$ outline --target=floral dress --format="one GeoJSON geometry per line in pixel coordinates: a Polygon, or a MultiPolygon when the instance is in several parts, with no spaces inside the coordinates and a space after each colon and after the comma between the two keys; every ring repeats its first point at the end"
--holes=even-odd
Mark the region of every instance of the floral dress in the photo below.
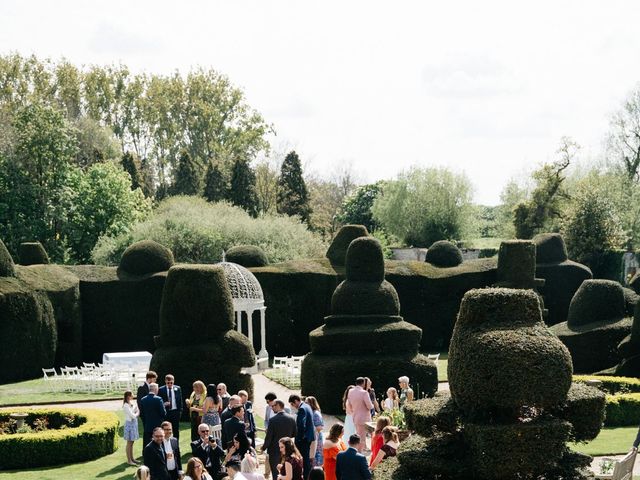
{"type": "MultiPolygon", "coordinates": [[[[316,452],[314,457],[316,466],[322,466],[324,462],[323,457],[323,447],[324,439],[322,430],[316,432],[316,452]]],[[[318,409],[313,412],[313,419],[314,427],[324,427],[324,423],[321,412],[318,409]]]]}

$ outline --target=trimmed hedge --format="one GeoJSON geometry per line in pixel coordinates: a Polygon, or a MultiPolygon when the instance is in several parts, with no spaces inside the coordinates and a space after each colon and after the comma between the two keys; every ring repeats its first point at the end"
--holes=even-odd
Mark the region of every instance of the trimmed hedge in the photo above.
{"type": "MultiPolygon", "coordinates": [[[[86,461],[101,457],[112,453],[117,449],[119,420],[114,413],[85,409],[30,409],[24,411],[32,417],[43,416],[51,416],[50,423],[55,423],[56,417],[65,416],[73,417],[73,421],[81,424],[76,427],[51,430],[24,434],[0,435],[0,469],[25,469],[86,461]]],[[[4,410],[0,412],[0,421],[6,421],[12,411],[4,410]]]]}
{"type": "Polygon", "coordinates": [[[584,265],[569,260],[558,264],[536,264],[536,277],[544,279],[545,283],[537,289],[544,299],[545,306],[548,310],[548,314],[544,321],[549,325],[554,325],[563,322],[567,320],[570,305],[575,294],[584,281],[592,279],[592,274],[588,267],[584,265]]]}
{"type": "Polygon", "coordinates": [[[447,268],[460,265],[463,261],[462,252],[456,245],[451,242],[445,240],[441,240],[433,243],[428,249],[426,254],[425,261],[438,267],[447,268]]]}
{"type": "MultiPolygon", "coordinates": [[[[395,466],[392,470],[382,469],[382,472],[394,472],[388,477],[384,476],[380,477],[394,480],[404,477],[393,474],[397,472],[411,480],[422,479],[444,478],[454,480],[460,480],[476,478],[471,467],[470,452],[463,439],[461,433],[451,434],[444,434],[438,433],[428,437],[417,435],[412,435],[400,445],[397,455],[397,461],[388,466],[395,466]]],[[[378,473],[379,466],[375,468],[374,479],[379,480],[378,473]]],[[[386,463],[393,459],[386,459],[380,464],[386,467],[386,463]]]]}
{"type": "Polygon", "coordinates": [[[40,242],[22,242],[19,247],[19,254],[20,264],[26,266],[40,264],[49,264],[50,262],[47,252],[40,242]]]}
{"type": "Polygon", "coordinates": [[[575,294],[570,304],[567,321],[568,327],[579,327],[594,322],[609,321],[612,323],[619,320],[625,316],[625,304],[624,293],[621,285],[615,281],[607,280],[585,280],[575,294]]]}
{"type": "Polygon", "coordinates": [[[591,375],[574,375],[573,381],[583,383],[589,380],[594,379],[599,380],[602,384],[599,389],[610,395],[615,395],[619,393],[640,393],[640,379],[636,378],[617,376],[591,375]]]}
{"type": "Polygon", "coordinates": [[[480,424],[466,423],[464,430],[464,436],[470,447],[471,458],[474,474],[480,478],[502,479],[527,478],[535,478],[543,473],[562,458],[571,427],[568,422],[549,417],[539,419],[526,423],[494,424],[480,424]]]}
{"type": "Polygon", "coordinates": [[[230,248],[226,251],[225,256],[226,261],[238,264],[246,268],[257,267],[262,267],[268,265],[269,263],[268,259],[263,249],[254,245],[238,245],[230,248]]]}
{"type": "Polygon", "coordinates": [[[437,368],[433,362],[423,355],[407,355],[400,353],[393,355],[335,355],[329,356],[310,353],[303,360],[301,377],[302,395],[315,395],[324,412],[333,414],[342,413],[342,396],[347,386],[354,384],[356,378],[360,376],[369,376],[375,388],[384,389],[398,384],[398,377],[405,375],[409,377],[417,397],[422,393],[428,396],[433,396],[437,390],[437,368]]]}
{"type": "Polygon", "coordinates": [[[82,333],[83,325],[81,312],[80,285],[78,277],[63,267],[56,265],[33,265],[29,266],[16,266],[16,273],[19,279],[23,281],[33,289],[46,295],[51,303],[55,319],[57,331],[57,343],[55,361],[56,366],[77,365],[82,362],[82,333]]]}
{"type": "Polygon", "coordinates": [[[326,256],[332,264],[340,266],[345,266],[347,250],[352,241],[360,237],[366,237],[370,234],[364,225],[344,225],[338,232],[334,238],[327,251],[326,256]]]}
{"type": "Polygon", "coordinates": [[[593,440],[599,433],[602,427],[605,417],[605,394],[596,388],[588,386],[582,383],[577,383],[573,382],[569,390],[565,404],[561,408],[556,410],[555,413],[558,417],[568,421],[572,426],[570,436],[570,440],[576,442],[585,442],[593,440]]]}
{"type": "Polygon", "coordinates": [[[346,256],[345,264],[346,280],[354,282],[382,282],[384,279],[384,258],[380,242],[375,237],[361,237],[353,240],[349,246],[346,256]]]}
{"type": "Polygon", "coordinates": [[[640,424],[640,393],[623,393],[625,394],[609,395],[606,396],[606,415],[604,423],[606,427],[627,426],[635,426],[640,424]]]}
{"type": "Polygon", "coordinates": [[[471,418],[493,412],[514,416],[524,404],[530,407],[552,407],[563,402],[570,387],[572,370],[570,352],[546,327],[542,321],[538,297],[532,290],[493,289],[467,291],[463,299],[449,350],[448,375],[451,393],[458,406],[471,418]]]}
{"type": "Polygon", "coordinates": [[[122,255],[119,266],[119,269],[134,275],[142,275],[159,272],[168,271],[174,264],[174,256],[170,249],[152,240],[143,240],[134,243],[127,248],[122,255]]]}
{"type": "Polygon", "coordinates": [[[13,259],[2,240],[0,240],[0,277],[15,277],[14,263],[13,259]]]}
{"type": "Polygon", "coordinates": [[[3,345],[0,349],[0,383],[7,383],[40,377],[42,373],[41,368],[44,366],[48,367],[54,364],[57,339],[57,332],[53,310],[51,303],[45,294],[32,290],[27,284],[16,278],[8,277],[0,277],[0,337],[4,340],[3,345]]]}
{"type": "Polygon", "coordinates": [[[90,362],[101,362],[103,352],[134,351],[145,350],[151,352],[155,351],[154,335],[159,334],[159,314],[162,294],[167,274],[166,272],[140,276],[135,276],[120,272],[114,267],[92,266],[65,267],[79,277],[83,330],[83,360],[90,362]]]}
{"type": "Polygon", "coordinates": [[[404,407],[405,420],[409,429],[425,436],[434,434],[435,431],[450,433],[454,433],[460,429],[461,425],[460,417],[461,413],[451,396],[448,392],[439,392],[431,399],[422,399],[407,403],[404,407]]]}
{"type": "Polygon", "coordinates": [[[555,233],[542,233],[537,235],[532,239],[536,247],[536,263],[540,264],[555,263],[561,263],[568,260],[568,255],[566,246],[562,235],[555,233]]]}
{"type": "Polygon", "coordinates": [[[400,314],[400,302],[396,290],[389,282],[385,281],[379,283],[360,281],[354,281],[346,280],[339,285],[335,290],[331,302],[331,314],[336,315],[388,315],[395,316],[400,314]]]}
{"type": "Polygon", "coordinates": [[[535,244],[529,240],[510,240],[501,242],[498,257],[497,286],[512,288],[534,288],[536,285],[535,279],[536,249],[535,244]]]}

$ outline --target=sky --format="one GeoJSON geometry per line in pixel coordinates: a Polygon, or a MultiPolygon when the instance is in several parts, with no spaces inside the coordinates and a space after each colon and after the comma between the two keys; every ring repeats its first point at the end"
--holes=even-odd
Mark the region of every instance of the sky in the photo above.
{"type": "Polygon", "coordinates": [[[33,1],[6,0],[0,3],[0,55],[12,52],[56,59],[64,57],[79,65],[123,63],[135,72],[169,73],[199,67],[212,68],[226,75],[245,92],[248,103],[273,125],[276,134],[271,140],[275,149],[295,148],[309,171],[327,177],[340,168],[350,167],[360,183],[392,178],[412,167],[446,167],[468,176],[474,187],[474,201],[489,205],[499,204],[500,192],[509,179],[522,176],[544,162],[554,160],[561,137],[570,136],[582,146],[580,157],[584,162],[602,156],[610,118],[640,81],[640,40],[636,22],[640,17],[640,2],[632,1],[368,1],[158,1],[33,1]]]}

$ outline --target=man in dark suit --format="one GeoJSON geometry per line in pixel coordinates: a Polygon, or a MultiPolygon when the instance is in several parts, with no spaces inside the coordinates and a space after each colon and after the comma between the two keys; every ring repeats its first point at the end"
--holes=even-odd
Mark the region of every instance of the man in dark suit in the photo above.
{"type": "Polygon", "coordinates": [[[272,474],[274,480],[278,478],[278,468],[281,458],[279,447],[279,439],[286,437],[295,438],[296,434],[296,418],[285,412],[285,403],[281,400],[277,399],[272,402],[271,407],[274,413],[270,418],[266,432],[266,436],[262,448],[263,453],[266,450],[272,474]]]}
{"type": "Polygon", "coordinates": [[[238,451],[242,459],[248,449],[249,443],[248,437],[246,436],[244,418],[244,407],[241,405],[237,405],[231,408],[232,417],[226,420],[222,429],[222,441],[224,447],[229,448],[236,434],[241,445],[238,451]]]}
{"type": "Polygon", "coordinates": [[[179,440],[179,423],[182,411],[183,400],[180,386],[174,385],[174,376],[170,374],[165,376],[165,385],[159,389],[159,395],[162,399],[167,413],[165,418],[171,423],[175,438],[179,440]]]}
{"type": "Polygon", "coordinates": [[[210,428],[208,424],[202,422],[198,428],[199,439],[191,442],[192,455],[200,459],[203,463],[209,474],[215,479],[220,478],[222,469],[222,464],[225,457],[225,454],[220,445],[218,445],[214,437],[210,437],[210,428]]]}
{"type": "Polygon", "coordinates": [[[153,432],[156,427],[160,427],[163,421],[165,420],[166,412],[162,399],[157,395],[158,391],[158,385],[152,382],[149,386],[149,394],[141,400],[141,406],[145,413],[143,421],[143,442],[145,445],[149,443],[153,432]]]}
{"type": "Polygon", "coordinates": [[[337,480],[370,480],[372,475],[368,467],[366,457],[358,452],[358,448],[361,440],[358,434],[352,434],[348,441],[350,447],[345,451],[338,453],[336,463],[336,476],[337,480]]]}
{"type": "Polygon", "coordinates": [[[241,390],[237,393],[241,400],[241,403],[244,407],[245,412],[244,414],[245,432],[251,443],[251,445],[255,450],[255,438],[257,429],[253,412],[253,407],[252,402],[248,400],[248,392],[245,390],[241,390]]]}
{"type": "Polygon", "coordinates": [[[296,423],[297,431],[295,438],[295,444],[301,454],[303,462],[303,475],[306,479],[311,471],[310,448],[312,443],[315,439],[315,427],[313,423],[313,412],[310,406],[301,400],[300,396],[294,394],[289,397],[289,403],[293,408],[297,409],[296,423]]]}
{"type": "Polygon", "coordinates": [[[160,425],[164,432],[164,438],[163,445],[166,458],[166,465],[172,480],[179,480],[183,474],[182,470],[181,457],[178,439],[173,436],[173,430],[171,422],[165,421],[160,425]]]}
{"type": "Polygon", "coordinates": [[[241,398],[237,395],[233,395],[228,398],[228,405],[223,410],[220,414],[221,423],[223,426],[227,419],[231,418],[233,415],[231,409],[235,406],[241,404],[241,398]]]}
{"type": "MultiPolygon", "coordinates": [[[[145,382],[140,385],[137,390],[136,400],[137,404],[140,414],[140,419],[143,420],[144,416],[143,408],[141,402],[144,397],[149,394],[149,385],[152,383],[156,383],[157,375],[155,371],[147,371],[146,378],[145,382]]],[[[142,447],[146,446],[146,442],[142,447]]]]}
{"type": "Polygon", "coordinates": [[[155,480],[171,480],[169,472],[167,468],[167,462],[166,455],[163,444],[164,440],[164,430],[160,427],[156,427],[152,433],[152,440],[144,447],[143,456],[144,465],[148,467],[150,471],[150,477],[155,480]]]}

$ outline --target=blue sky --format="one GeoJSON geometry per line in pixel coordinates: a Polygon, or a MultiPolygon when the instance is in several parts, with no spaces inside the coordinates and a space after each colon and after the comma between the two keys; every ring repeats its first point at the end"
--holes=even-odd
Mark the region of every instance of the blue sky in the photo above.
{"type": "Polygon", "coordinates": [[[350,164],[360,182],[389,178],[412,166],[446,166],[470,176],[478,203],[495,204],[506,181],[553,159],[561,136],[570,135],[582,146],[581,159],[588,162],[601,156],[609,118],[640,80],[640,37],[635,30],[640,14],[640,2],[546,1],[527,2],[467,1],[462,2],[294,1],[135,1],[10,1],[0,3],[0,54],[13,51],[57,59],[63,56],[78,64],[126,63],[132,70],[165,73],[200,66],[211,67],[223,73],[244,90],[250,104],[261,112],[278,133],[272,140],[277,149],[294,147],[305,161],[305,168],[323,176],[350,164]]]}

